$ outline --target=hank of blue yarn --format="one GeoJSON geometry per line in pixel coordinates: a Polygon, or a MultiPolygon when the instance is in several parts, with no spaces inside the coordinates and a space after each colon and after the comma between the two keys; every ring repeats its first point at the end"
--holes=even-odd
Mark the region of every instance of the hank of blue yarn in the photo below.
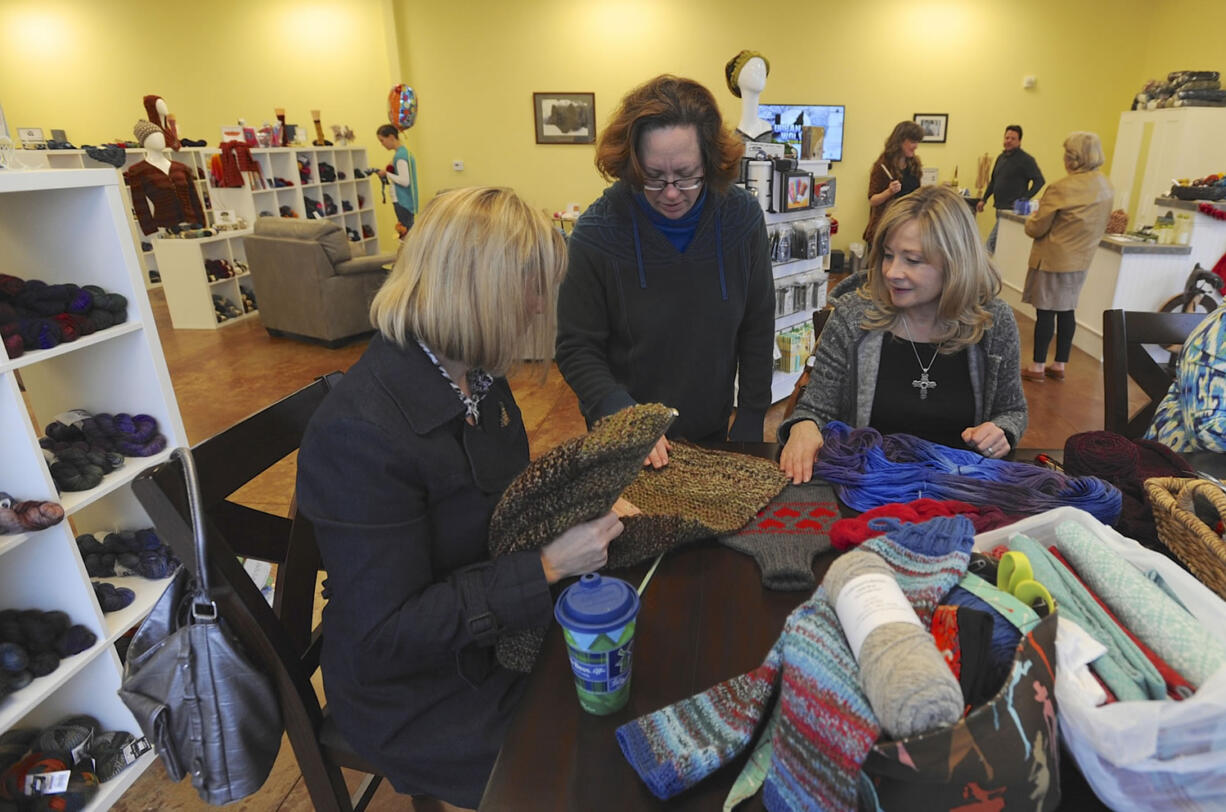
{"type": "Polygon", "coordinates": [[[985,458],[975,452],[951,448],[903,433],[883,436],[873,428],[854,429],[840,421],[832,421],[823,428],[824,443],[814,467],[814,475],[834,484],[842,501],[860,512],[888,503],[906,503],[922,497],[997,506],[1007,514],[1032,515],[1067,504],[1082,509],[1109,525],[1119,517],[1122,499],[1118,489],[1097,477],[1071,477],[1039,466],[985,458]]]}
{"type": "Polygon", "coordinates": [[[955,586],[942,602],[946,604],[971,608],[987,613],[991,616],[993,625],[990,646],[990,656],[992,676],[996,684],[1002,683],[1012,665],[1016,649],[1021,639],[1021,631],[992,606],[971,592],[960,586],[955,586]]]}

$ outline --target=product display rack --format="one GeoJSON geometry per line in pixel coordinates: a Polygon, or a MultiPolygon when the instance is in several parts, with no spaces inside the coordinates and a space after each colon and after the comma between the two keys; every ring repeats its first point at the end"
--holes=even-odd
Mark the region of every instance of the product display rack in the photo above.
{"type": "Polygon", "coordinates": [[[239,322],[258,313],[255,309],[219,322],[215,315],[213,296],[219,295],[244,311],[242,292],[253,294],[249,272],[240,272],[239,262],[246,268],[246,259],[243,238],[252,233],[250,229],[217,232],[215,236],[192,239],[166,238],[154,240],[154,252],[163,277],[163,288],[173,326],[178,329],[214,329],[239,322]],[[209,282],[204,261],[210,259],[227,260],[233,267],[237,276],[209,282]]]}
{"type": "MultiPolygon", "coordinates": [[[[191,170],[208,221],[204,225],[212,225],[212,210],[207,181],[209,160],[218,150],[214,148],[186,148],[181,150],[167,152],[171,159],[187,165],[191,170]]],[[[145,250],[142,244],[152,245],[152,240],[157,234],[143,235],[133,212],[129,191],[126,185],[121,183],[121,190],[129,217],[132,236],[136,246],[143,280],[147,288],[157,288],[161,283],[152,279],[149,272],[160,274],[152,248],[145,250]]],[[[47,167],[57,169],[114,168],[110,165],[93,159],[83,149],[38,151],[47,167]]],[[[130,166],[144,159],[147,151],[142,148],[127,148],[125,152],[125,164],[117,171],[121,173],[130,166]]]]}
{"type": "MultiPolygon", "coordinates": [[[[149,612],[170,579],[151,581],[136,577],[104,579],[134,589],[137,598],[126,610],[103,614],[75,542],[75,534],[152,526],[130,489],[130,482],[145,467],[168,459],[170,449],[187,442],[131,239],[119,175],[108,169],[8,171],[0,173],[0,251],[6,258],[5,272],[26,279],[96,285],[128,297],[127,322],[49,350],[31,350],[14,359],[0,354],[0,489],[19,499],[59,501],[67,520],[41,531],[0,535],[0,608],[61,610],[96,633],[97,641],[90,649],[63,660],[56,670],[0,700],[0,733],[15,727],[46,727],[71,714],[89,713],[107,730],[123,729],[139,736],[138,724],[117,695],[123,669],[113,643],[149,612]],[[148,458],[129,458],[92,490],[58,495],[37,440],[44,426],[74,407],[93,412],[143,412],[156,417],[169,449],[148,458]]],[[[106,810],[156,757],[152,751],[102,786],[86,810],[106,810]]]]}
{"type": "Polygon", "coordinates": [[[378,254],[378,233],[374,208],[377,189],[367,177],[355,178],[354,170],[368,171],[366,149],[345,146],[325,147],[298,146],[283,148],[251,148],[252,157],[260,165],[265,185],[264,189],[253,189],[248,186],[226,188],[210,187],[215,210],[230,209],[253,225],[256,218],[264,214],[279,215],[282,206],[288,206],[300,219],[307,216],[307,196],[323,205],[327,194],[335,204],[337,212],[324,218],[358,233],[360,240],[350,243],[354,256],[378,254]],[[330,165],[338,173],[336,181],[320,183],[320,162],[330,165]],[[300,158],[311,168],[308,183],[302,183],[299,173],[300,158]],[[292,181],[292,186],[274,187],[276,178],[292,181]],[[364,236],[363,227],[369,228],[371,237],[364,236]],[[344,210],[344,202],[350,203],[351,211],[344,210]],[[338,179],[342,172],[346,179],[338,179]]]}
{"type": "MultiPolygon", "coordinates": [[[[813,312],[825,305],[824,291],[826,284],[825,279],[829,261],[829,254],[814,258],[773,263],[772,269],[775,282],[803,274],[818,272],[824,277],[820,287],[823,293],[819,301],[809,301],[805,308],[775,317],[775,334],[810,320],[813,312]]],[[[763,212],[767,226],[824,217],[827,209],[823,207],[802,209],[783,213],[763,212]]],[[[791,393],[801,373],[775,370],[772,377],[771,400],[776,403],[791,393]]]]}

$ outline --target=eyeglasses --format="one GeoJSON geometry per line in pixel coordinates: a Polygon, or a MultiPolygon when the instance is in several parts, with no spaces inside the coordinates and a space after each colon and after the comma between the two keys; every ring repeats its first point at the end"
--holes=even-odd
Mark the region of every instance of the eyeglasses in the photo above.
{"type": "Polygon", "coordinates": [[[702,175],[694,178],[680,178],[670,181],[666,181],[655,179],[648,179],[643,182],[642,188],[647,191],[660,192],[669,186],[673,186],[679,191],[691,191],[699,188],[705,179],[702,175]]]}

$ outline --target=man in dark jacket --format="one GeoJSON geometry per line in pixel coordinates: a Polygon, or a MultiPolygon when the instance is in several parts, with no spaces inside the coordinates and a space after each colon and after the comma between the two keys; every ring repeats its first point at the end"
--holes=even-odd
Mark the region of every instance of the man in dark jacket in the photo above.
{"type": "Polygon", "coordinates": [[[996,221],[987,241],[987,247],[990,252],[995,252],[1000,212],[1012,210],[1015,201],[1019,199],[1031,199],[1043,187],[1045,180],[1033,157],[1020,148],[1023,133],[1021,125],[1011,124],[1005,130],[1003,144],[1004,149],[995,162],[991,176],[982,198],[977,205],[977,211],[982,212],[989,197],[995,197],[996,221]]]}

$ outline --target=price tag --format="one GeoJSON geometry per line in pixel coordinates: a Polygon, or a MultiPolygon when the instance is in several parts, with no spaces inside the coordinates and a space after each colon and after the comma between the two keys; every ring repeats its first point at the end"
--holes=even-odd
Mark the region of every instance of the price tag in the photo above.
{"type": "Polygon", "coordinates": [[[31,775],[27,775],[24,790],[26,796],[56,794],[66,792],[72,771],[65,770],[31,775]]]}
{"type": "Polygon", "coordinates": [[[71,409],[54,417],[52,421],[58,422],[66,426],[78,425],[88,418],[92,417],[91,413],[82,409],[71,409]]]}
{"type": "Polygon", "coordinates": [[[120,751],[126,765],[130,765],[139,759],[143,755],[151,750],[152,746],[149,742],[146,737],[142,737],[131,743],[125,746],[120,751]]]}

